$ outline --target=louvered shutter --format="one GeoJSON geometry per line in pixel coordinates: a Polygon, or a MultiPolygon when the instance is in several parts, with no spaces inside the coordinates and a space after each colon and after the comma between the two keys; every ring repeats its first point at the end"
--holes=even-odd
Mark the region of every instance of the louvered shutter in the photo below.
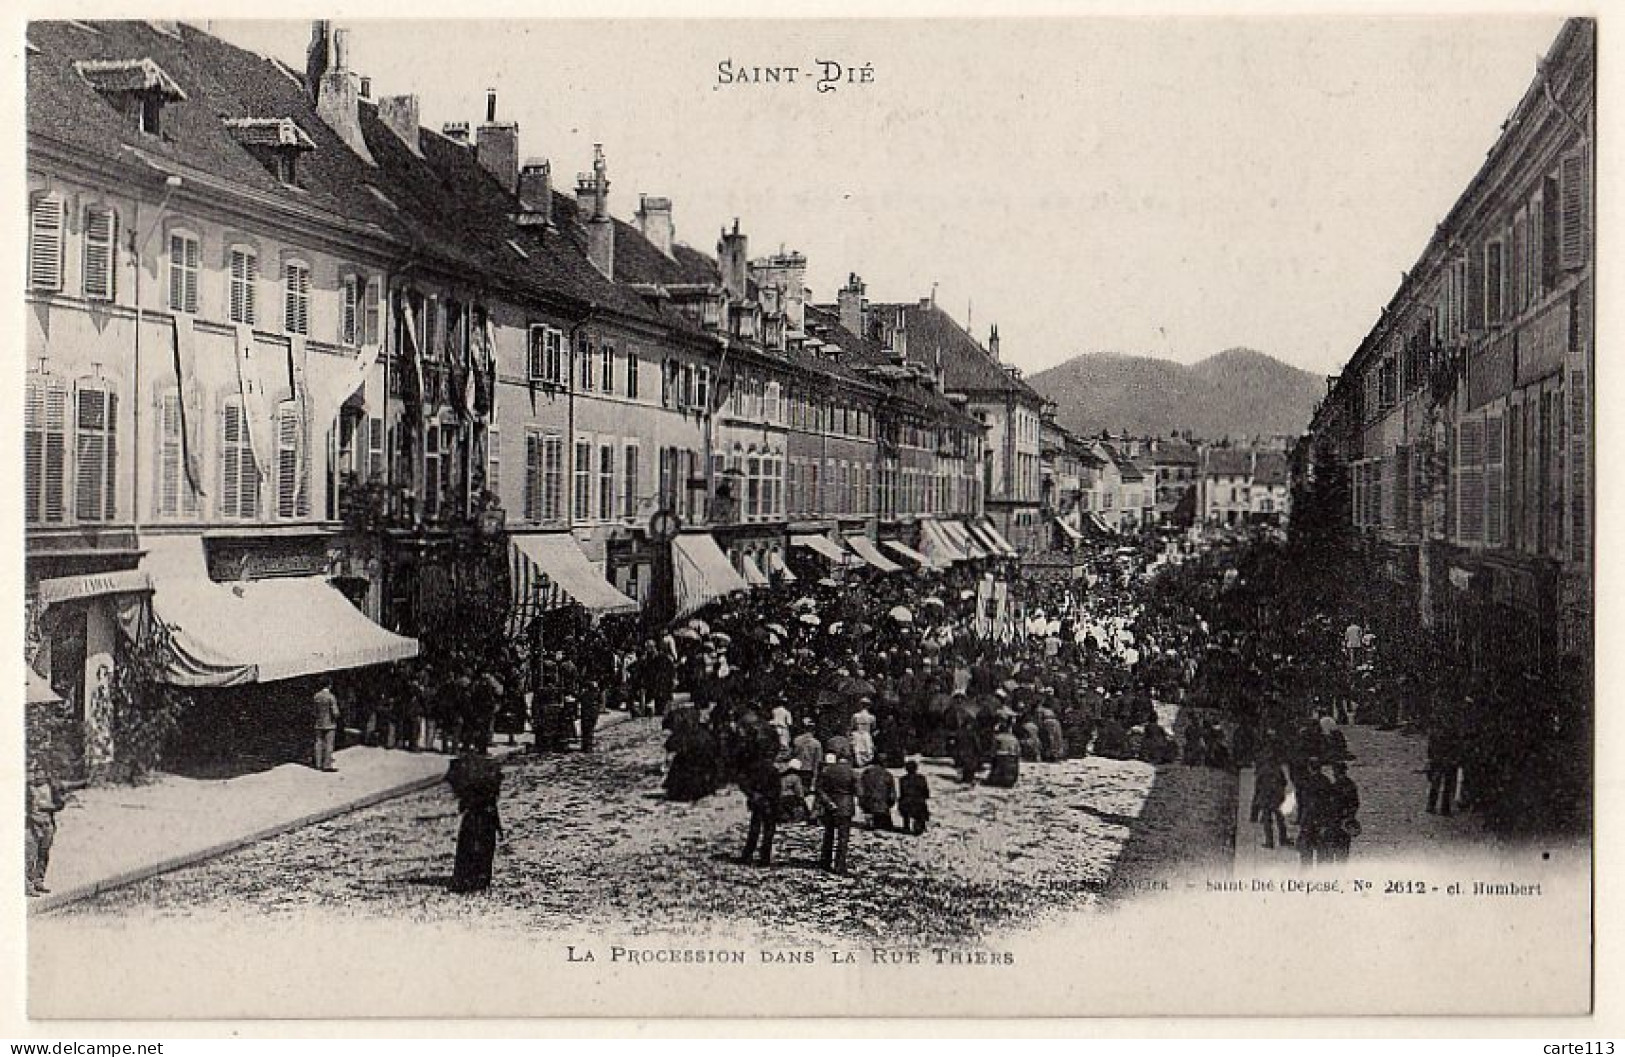
{"type": "Polygon", "coordinates": [[[181,506],[180,482],[183,475],[180,420],[180,402],[178,393],[167,392],[160,395],[157,402],[157,417],[158,463],[156,476],[155,513],[157,517],[176,517],[181,506]]]}
{"type": "Polygon", "coordinates": [[[496,428],[488,428],[485,432],[485,489],[501,504],[501,431],[496,428]]]}
{"type": "Polygon", "coordinates": [[[1590,428],[1591,410],[1588,370],[1583,365],[1570,368],[1567,376],[1568,424],[1568,473],[1569,559],[1577,564],[1590,562],[1591,546],[1590,428]]]}
{"type": "Polygon", "coordinates": [[[1500,547],[1504,545],[1505,525],[1505,473],[1504,466],[1505,452],[1504,419],[1502,413],[1486,414],[1484,428],[1484,479],[1486,520],[1484,541],[1488,547],[1500,547]]]}
{"type": "Polygon", "coordinates": [[[87,385],[77,392],[75,426],[76,448],[76,482],[75,511],[80,521],[105,521],[114,519],[116,511],[115,477],[116,455],[115,435],[117,403],[115,394],[102,388],[87,385]]]}
{"type": "Polygon", "coordinates": [[[284,282],[284,330],[289,333],[308,334],[309,328],[310,271],[305,265],[290,262],[285,265],[284,282]]]}
{"type": "Polygon", "coordinates": [[[385,475],[385,433],[383,420],[379,417],[370,417],[367,421],[367,476],[370,481],[383,482],[385,475]]]}
{"type": "Polygon", "coordinates": [[[220,513],[223,518],[235,518],[239,516],[241,497],[239,483],[240,473],[241,437],[243,425],[243,415],[241,407],[234,403],[228,403],[221,408],[221,435],[220,454],[221,464],[220,513]]]}
{"type": "Polygon", "coordinates": [[[535,522],[541,520],[542,475],[540,437],[534,434],[526,434],[526,462],[523,507],[524,518],[528,521],[535,522]]]}
{"type": "Polygon", "coordinates": [[[200,250],[198,240],[182,234],[172,234],[170,238],[170,276],[169,307],[175,312],[194,313],[198,312],[198,277],[200,258],[200,250]]]}
{"type": "Polygon", "coordinates": [[[29,285],[33,290],[58,291],[62,286],[65,220],[63,199],[54,192],[39,196],[34,201],[31,211],[29,257],[29,285]]]}
{"type": "Polygon", "coordinates": [[[117,223],[116,213],[104,206],[91,206],[86,209],[84,239],[83,285],[85,298],[111,301],[115,294],[115,274],[117,223]]]}
{"type": "Polygon", "coordinates": [[[297,413],[284,407],[277,415],[277,517],[282,518],[298,517],[301,492],[299,477],[300,463],[300,427],[297,413]]]}
{"type": "Polygon", "coordinates": [[[252,252],[241,250],[232,250],[230,262],[230,289],[229,310],[231,322],[253,324],[257,323],[255,288],[257,276],[257,258],[252,252]]]}
{"type": "Polygon", "coordinates": [[[1540,251],[1541,257],[1541,280],[1543,289],[1549,290],[1555,287],[1562,264],[1561,249],[1563,222],[1561,187],[1559,180],[1547,176],[1542,182],[1541,199],[1540,251]]]}
{"type": "Polygon", "coordinates": [[[1481,331],[1486,327],[1485,304],[1485,277],[1484,258],[1482,253],[1470,253],[1467,257],[1466,271],[1467,275],[1466,288],[1466,314],[1465,327],[1470,331],[1481,331]]]}
{"type": "Polygon", "coordinates": [[[361,296],[360,281],[358,277],[350,275],[343,279],[339,343],[350,347],[359,344],[359,317],[361,296]]]}
{"type": "Polygon", "coordinates": [[[42,379],[28,382],[25,414],[25,517],[30,523],[59,524],[65,520],[67,399],[67,389],[55,380],[42,379]]]}
{"type": "Polygon", "coordinates": [[[1565,269],[1576,269],[1585,266],[1589,252],[1587,225],[1589,206],[1589,174],[1586,151],[1580,150],[1565,156],[1560,165],[1561,199],[1561,227],[1560,250],[1561,266],[1565,269]]]}
{"type": "Polygon", "coordinates": [[[1484,541],[1484,421],[1480,416],[1463,420],[1458,426],[1457,443],[1457,458],[1459,469],[1458,508],[1457,521],[1460,541],[1465,544],[1478,544],[1484,541]]]}

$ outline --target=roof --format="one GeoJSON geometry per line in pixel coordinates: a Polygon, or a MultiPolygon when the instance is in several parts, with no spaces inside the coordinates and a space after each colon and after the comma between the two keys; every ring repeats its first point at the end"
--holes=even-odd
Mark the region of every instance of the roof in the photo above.
{"type": "MultiPolygon", "coordinates": [[[[900,304],[874,304],[869,307],[870,317],[880,334],[880,340],[890,342],[900,312],[906,332],[906,351],[910,362],[933,365],[940,349],[945,389],[951,392],[1011,394],[1035,404],[1043,404],[1043,398],[1024,381],[1016,377],[944,310],[930,302],[900,304]]],[[[821,306],[826,311],[839,311],[833,306],[821,306]]]]}
{"type": "Polygon", "coordinates": [[[235,118],[224,121],[237,141],[244,146],[258,146],[278,148],[290,148],[304,151],[315,150],[315,143],[290,118],[235,118]]]}
{"type": "Polygon", "coordinates": [[[1152,463],[1159,465],[1197,465],[1200,460],[1195,446],[1179,438],[1157,439],[1152,446],[1152,463]]]}
{"type": "Polygon", "coordinates": [[[894,357],[875,340],[855,334],[841,324],[838,314],[825,307],[808,304],[805,308],[805,325],[808,333],[840,346],[843,354],[837,359],[825,358],[804,350],[791,355],[814,368],[824,364],[835,370],[886,387],[899,400],[910,405],[920,413],[940,416],[958,425],[982,428],[981,423],[941,393],[915,379],[900,376],[889,378],[876,372],[875,368],[897,366],[894,357]]]}
{"type": "Polygon", "coordinates": [[[1255,455],[1253,470],[1253,484],[1273,486],[1286,484],[1288,479],[1288,460],[1284,454],[1275,452],[1260,452],[1255,455]]]}
{"type": "Polygon", "coordinates": [[[1242,450],[1231,448],[1210,448],[1204,454],[1202,474],[1212,476],[1224,475],[1235,476],[1250,476],[1250,469],[1248,453],[1242,450]]]}
{"type": "Polygon", "coordinates": [[[156,92],[170,100],[184,100],[187,96],[177,83],[151,58],[145,57],[137,60],[85,60],[74,64],[80,74],[98,91],[143,91],[156,92]]]}

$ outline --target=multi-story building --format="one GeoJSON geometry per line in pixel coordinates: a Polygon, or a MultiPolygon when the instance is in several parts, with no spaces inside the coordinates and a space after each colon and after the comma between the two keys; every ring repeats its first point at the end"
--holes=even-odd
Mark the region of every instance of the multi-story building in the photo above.
{"type": "Polygon", "coordinates": [[[1247,522],[1252,511],[1252,453],[1245,449],[1211,446],[1203,449],[1200,456],[1196,509],[1199,522],[1212,525],[1235,525],[1247,522]]]}
{"type": "Polygon", "coordinates": [[[1435,629],[1478,669],[1506,664],[1529,673],[1590,655],[1594,526],[1593,381],[1593,221],[1595,22],[1576,18],[1565,24],[1474,178],[1429,239],[1420,257],[1317,409],[1302,453],[1305,473],[1345,468],[1351,480],[1350,524],[1363,536],[1372,566],[1425,625],[1435,629]]]}
{"type": "Polygon", "coordinates": [[[1199,460],[1197,447],[1188,440],[1175,436],[1164,438],[1154,438],[1146,444],[1147,452],[1144,461],[1149,463],[1156,476],[1156,506],[1159,522],[1180,521],[1188,526],[1194,517],[1199,460]]]}

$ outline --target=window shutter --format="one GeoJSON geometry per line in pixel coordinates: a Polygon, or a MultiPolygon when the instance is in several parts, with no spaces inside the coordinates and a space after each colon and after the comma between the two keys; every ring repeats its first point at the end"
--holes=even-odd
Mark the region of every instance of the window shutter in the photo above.
{"type": "Polygon", "coordinates": [[[1586,152],[1582,150],[1571,153],[1563,158],[1560,167],[1561,195],[1561,230],[1560,251],[1561,265],[1565,270],[1584,267],[1589,251],[1586,225],[1589,202],[1589,176],[1586,152]]]}
{"type": "Polygon", "coordinates": [[[292,518],[297,516],[300,491],[298,478],[299,464],[299,425],[297,413],[285,408],[278,414],[277,425],[278,432],[277,455],[277,514],[279,518],[292,518]]]}
{"type": "Polygon", "coordinates": [[[558,435],[546,435],[543,441],[543,488],[542,519],[552,521],[561,520],[563,510],[563,438],[558,435]]]}
{"type": "Polygon", "coordinates": [[[384,424],[381,417],[370,417],[367,423],[368,430],[367,447],[367,475],[370,480],[382,482],[385,475],[385,449],[384,424]]]}
{"type": "Polygon", "coordinates": [[[36,197],[31,212],[29,259],[29,285],[33,290],[58,291],[62,286],[65,220],[63,199],[54,192],[36,197]]]}
{"type": "Polygon", "coordinates": [[[65,520],[65,495],[67,394],[64,386],[50,378],[33,378],[27,383],[25,417],[25,519],[31,523],[57,524],[65,520]]]}
{"type": "Polygon", "coordinates": [[[156,515],[160,517],[174,517],[179,513],[181,504],[179,484],[182,475],[181,468],[180,402],[178,393],[167,392],[160,395],[158,402],[158,427],[157,431],[158,453],[157,487],[155,497],[156,515]]]}
{"type": "Polygon", "coordinates": [[[86,209],[84,240],[83,286],[85,298],[112,301],[115,293],[115,274],[117,226],[116,213],[104,206],[92,206],[86,209]]]}
{"type": "Polygon", "coordinates": [[[1457,522],[1460,540],[1463,544],[1481,544],[1484,540],[1485,517],[1483,456],[1485,428],[1483,418],[1468,418],[1459,423],[1457,435],[1457,460],[1459,468],[1459,478],[1457,522]]]}
{"type": "Polygon", "coordinates": [[[1484,426],[1485,545],[1498,548],[1504,544],[1505,522],[1505,472],[1504,468],[1505,444],[1503,414],[1486,414],[1484,426]]]}
{"type": "Polygon", "coordinates": [[[221,414],[221,516],[228,518],[238,517],[241,503],[240,476],[240,462],[242,450],[243,413],[241,407],[233,402],[223,406],[221,414]]]}
{"type": "Polygon", "coordinates": [[[175,312],[194,313],[198,312],[198,277],[200,248],[197,240],[183,234],[172,234],[170,238],[170,276],[169,307],[175,312]]]}
{"type": "Polygon", "coordinates": [[[115,476],[116,456],[115,430],[117,402],[115,394],[102,388],[87,386],[78,390],[76,414],[76,515],[80,521],[104,521],[114,519],[116,512],[115,476]]]}
{"type": "Polygon", "coordinates": [[[501,431],[495,427],[486,429],[485,458],[485,489],[500,503],[501,431]]]}
{"type": "Polygon", "coordinates": [[[1540,201],[1541,218],[1540,233],[1541,279],[1543,289],[1549,290],[1555,287],[1562,264],[1561,253],[1561,242],[1563,230],[1563,217],[1560,181],[1549,176],[1543,180],[1540,201]]]}
{"type": "Polygon", "coordinates": [[[1503,300],[1505,287],[1504,246],[1500,240],[1493,240],[1485,245],[1485,303],[1486,319],[1489,324],[1500,323],[1505,317],[1503,300]]]}
{"type": "Polygon", "coordinates": [[[256,309],[255,286],[257,275],[257,258],[252,252],[241,250],[232,250],[230,261],[230,283],[229,316],[232,322],[252,325],[256,323],[256,309]]]}
{"type": "Polygon", "coordinates": [[[1567,380],[1569,412],[1567,428],[1568,441],[1569,557],[1572,562],[1585,563],[1590,561],[1591,506],[1589,433],[1590,427],[1590,397],[1587,370],[1583,367],[1570,368],[1567,380]]]}
{"type": "Polygon", "coordinates": [[[309,314],[310,276],[309,267],[291,262],[285,265],[284,280],[284,330],[289,333],[308,334],[309,314]]]}
{"type": "Polygon", "coordinates": [[[342,291],[343,300],[341,312],[339,342],[344,345],[351,346],[359,344],[359,314],[361,294],[359,277],[352,275],[344,277],[342,291]]]}
{"type": "Polygon", "coordinates": [[[1481,331],[1486,327],[1485,306],[1485,277],[1484,258],[1481,253],[1471,253],[1467,255],[1466,272],[1466,310],[1465,329],[1472,331],[1481,331]]]}

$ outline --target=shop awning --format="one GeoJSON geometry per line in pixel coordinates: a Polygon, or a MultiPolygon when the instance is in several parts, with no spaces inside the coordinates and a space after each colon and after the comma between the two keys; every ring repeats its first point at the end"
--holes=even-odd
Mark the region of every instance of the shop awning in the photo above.
{"type": "Polygon", "coordinates": [[[750,586],[735,570],[710,534],[697,533],[677,536],[672,542],[674,581],[678,616],[687,616],[711,602],[736,592],[749,590],[750,586]]]}
{"type": "Polygon", "coordinates": [[[1018,557],[1020,552],[1003,536],[989,518],[985,517],[976,523],[983,533],[993,545],[996,551],[1008,557],[1018,557]]]}
{"type": "Polygon", "coordinates": [[[923,554],[902,542],[893,540],[885,540],[884,545],[898,555],[923,567],[932,567],[933,563],[923,554]]]}
{"type": "Polygon", "coordinates": [[[939,524],[955,546],[969,559],[980,559],[990,556],[988,549],[973,536],[962,522],[955,521],[946,521],[939,524]]]}
{"type": "Polygon", "coordinates": [[[1055,522],[1067,537],[1076,542],[1081,542],[1084,538],[1080,531],[1063,518],[1056,518],[1055,522]]]}
{"type": "Polygon", "coordinates": [[[780,552],[772,549],[767,555],[769,571],[783,581],[788,583],[797,581],[797,577],[789,568],[780,552]]]}
{"type": "Polygon", "coordinates": [[[844,565],[847,561],[847,553],[827,537],[822,535],[801,535],[791,537],[792,545],[806,548],[811,550],[837,565],[844,565]]]}
{"type": "Polygon", "coordinates": [[[606,581],[568,533],[510,536],[510,565],[515,606],[519,608],[534,598],[537,590],[550,583],[590,612],[598,615],[637,611],[637,604],[606,581]]]}
{"type": "Polygon", "coordinates": [[[853,535],[846,538],[847,543],[857,555],[874,568],[882,572],[900,572],[903,568],[883,555],[871,540],[865,536],[853,535]]]}
{"type": "Polygon", "coordinates": [[[752,556],[744,553],[741,557],[741,569],[742,577],[751,587],[761,587],[768,586],[770,582],[752,556]]]}
{"type": "Polygon", "coordinates": [[[40,580],[38,598],[41,608],[71,600],[106,595],[152,591],[152,581],[149,573],[142,569],[135,569],[40,580]]]}
{"type": "Polygon", "coordinates": [[[36,704],[52,704],[61,702],[62,698],[54,690],[47,679],[36,672],[31,668],[27,668],[26,703],[31,705],[36,704]]]}
{"type": "Polygon", "coordinates": [[[1099,531],[1108,535],[1115,535],[1116,531],[1111,526],[1101,515],[1091,512],[1088,516],[1099,531]]]}
{"type": "Polygon", "coordinates": [[[144,565],[151,576],[153,591],[151,603],[154,618],[169,627],[172,656],[165,680],[177,686],[223,687],[275,681],[408,659],[419,654],[419,642],[386,630],[373,623],[323,577],[295,577],[219,583],[208,579],[201,538],[193,537],[155,538],[144,565]]]}
{"type": "Polygon", "coordinates": [[[921,523],[921,552],[932,566],[938,568],[947,568],[956,563],[966,560],[966,555],[948,534],[944,524],[935,520],[925,520],[921,523]]]}

